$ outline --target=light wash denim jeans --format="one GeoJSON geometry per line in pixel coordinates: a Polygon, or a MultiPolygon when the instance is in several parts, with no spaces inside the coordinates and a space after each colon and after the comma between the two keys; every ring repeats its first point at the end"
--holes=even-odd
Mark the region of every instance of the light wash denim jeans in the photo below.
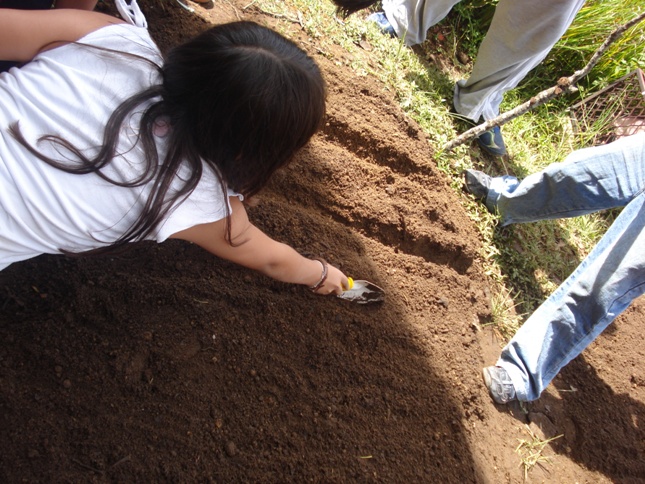
{"type": "Polygon", "coordinates": [[[564,162],[552,164],[548,168],[521,181],[509,176],[494,178],[486,202],[490,209],[499,211],[503,225],[547,219],[576,216],[614,207],[625,207],[593,250],[551,296],[533,313],[503,350],[497,364],[507,370],[520,401],[535,400],[564,366],[577,356],[636,298],[645,292],[645,134],[639,134],[602,146],[580,150],[570,154],[564,162]]]}

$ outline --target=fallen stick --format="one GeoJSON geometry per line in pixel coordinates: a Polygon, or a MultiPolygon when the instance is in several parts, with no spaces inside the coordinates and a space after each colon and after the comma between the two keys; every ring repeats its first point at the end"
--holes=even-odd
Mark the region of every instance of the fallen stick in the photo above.
{"type": "Polygon", "coordinates": [[[511,110],[466,131],[443,146],[442,151],[448,151],[477,137],[496,126],[500,126],[538,106],[547,102],[564,93],[569,93],[574,92],[578,89],[574,86],[580,79],[588,74],[611,44],[621,37],[624,32],[641,21],[645,18],[645,13],[639,15],[630,21],[614,30],[592,56],[584,68],[575,72],[572,76],[560,78],[555,86],[542,91],[528,101],[511,110]]]}

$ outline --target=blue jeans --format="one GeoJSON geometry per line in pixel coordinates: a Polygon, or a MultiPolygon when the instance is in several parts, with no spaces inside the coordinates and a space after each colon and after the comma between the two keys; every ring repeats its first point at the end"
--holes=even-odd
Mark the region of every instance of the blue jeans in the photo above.
{"type": "Polygon", "coordinates": [[[584,149],[571,153],[564,162],[552,164],[548,168],[521,181],[507,176],[493,179],[486,203],[490,209],[499,211],[503,225],[555,218],[572,217],[604,209],[625,206],[621,213],[592,251],[550,297],[533,313],[503,350],[497,364],[507,370],[520,401],[535,400],[564,366],[577,356],[636,298],[645,292],[645,134],[638,134],[603,146],[584,149]]]}

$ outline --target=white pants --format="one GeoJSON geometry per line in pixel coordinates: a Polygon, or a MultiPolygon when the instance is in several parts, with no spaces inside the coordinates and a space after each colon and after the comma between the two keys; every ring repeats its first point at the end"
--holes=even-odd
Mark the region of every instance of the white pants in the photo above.
{"type": "MultiPolygon", "coordinates": [[[[482,116],[486,121],[497,116],[504,92],[517,86],[527,73],[541,62],[567,29],[584,3],[584,0],[500,0],[498,4],[489,30],[480,47],[470,78],[459,81],[455,87],[454,104],[456,112],[477,122],[482,116]]],[[[383,0],[383,9],[389,21],[399,36],[408,46],[423,42],[429,29],[444,18],[459,0],[383,0]]]]}

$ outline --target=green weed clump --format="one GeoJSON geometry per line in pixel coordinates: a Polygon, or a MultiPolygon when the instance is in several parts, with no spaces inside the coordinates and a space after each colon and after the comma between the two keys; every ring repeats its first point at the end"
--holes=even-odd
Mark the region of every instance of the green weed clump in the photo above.
{"type": "MultiPolygon", "coordinates": [[[[580,11],[574,22],[553,50],[545,67],[558,66],[558,70],[579,68],[586,63],[599,45],[618,27],[626,23],[645,11],[645,4],[640,0],[605,1],[600,0],[590,0],[580,11]]],[[[638,67],[645,67],[645,31],[642,23],[626,31],[608,50],[601,58],[590,74],[587,83],[582,87],[594,90],[605,86],[612,81],[622,77],[638,67]]]]}

